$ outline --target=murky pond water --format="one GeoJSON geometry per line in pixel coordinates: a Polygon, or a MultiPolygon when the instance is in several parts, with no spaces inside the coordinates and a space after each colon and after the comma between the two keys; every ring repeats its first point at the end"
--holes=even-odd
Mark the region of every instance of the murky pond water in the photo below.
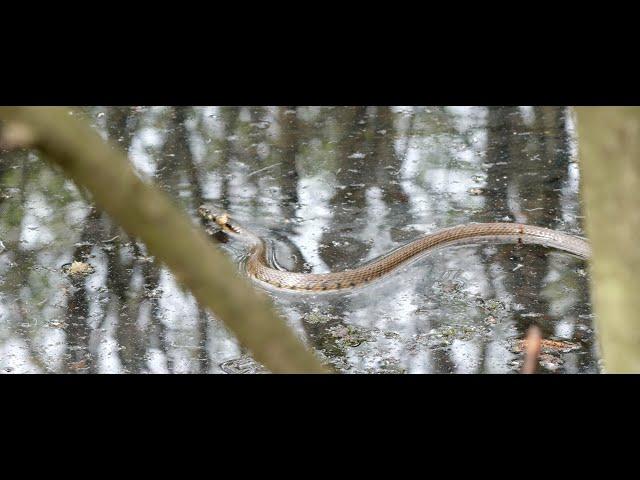
{"type": "MultiPolygon", "coordinates": [[[[579,177],[573,126],[569,110],[555,107],[86,107],[69,112],[88,119],[104,136],[127,150],[140,175],[156,182],[199,223],[195,209],[204,202],[218,205],[273,244],[279,264],[300,271],[328,272],[355,266],[430,231],[470,222],[518,221],[583,235],[578,190],[579,177]]],[[[198,308],[192,297],[179,288],[171,274],[146,255],[145,248],[128,237],[106,215],[91,206],[85,193],[33,153],[11,152],[0,157],[0,372],[98,372],[247,373],[264,371],[238,345],[217,320],[198,308]]],[[[585,262],[570,255],[536,246],[481,245],[455,247],[438,251],[384,280],[362,289],[327,295],[269,292],[294,329],[327,362],[344,373],[517,373],[522,361],[521,342],[529,325],[538,324],[545,339],[557,341],[560,348],[542,349],[541,372],[597,373],[598,365],[585,262]]],[[[239,245],[218,245],[238,262],[244,253],[239,245]]]]}

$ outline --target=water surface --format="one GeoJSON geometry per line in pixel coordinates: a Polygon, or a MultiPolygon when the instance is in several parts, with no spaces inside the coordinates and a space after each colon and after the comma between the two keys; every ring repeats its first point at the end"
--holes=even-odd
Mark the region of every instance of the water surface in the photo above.
{"type": "MultiPolygon", "coordinates": [[[[300,271],[327,272],[356,266],[430,231],[469,222],[518,221],[584,236],[578,191],[579,173],[571,111],[559,107],[86,107],[68,112],[87,119],[101,134],[127,152],[140,175],[157,183],[198,223],[197,206],[213,202],[273,244],[279,264],[300,271]]],[[[176,283],[172,275],[147,255],[145,247],[127,236],[108,216],[93,207],[84,192],[33,153],[13,152],[0,155],[0,239],[5,247],[0,256],[0,372],[148,373],[248,373],[265,371],[244,352],[222,324],[201,309],[176,283]],[[72,274],[73,261],[88,263],[88,271],[72,274]]],[[[563,349],[544,351],[541,372],[593,373],[598,371],[585,262],[568,254],[536,246],[480,245],[456,247],[436,252],[386,280],[352,292],[323,295],[269,293],[292,327],[324,360],[343,373],[506,373],[519,371],[522,359],[519,343],[532,323],[540,327],[545,339],[563,342],[563,349]]],[[[238,262],[244,253],[237,245],[217,245],[238,262]]]]}

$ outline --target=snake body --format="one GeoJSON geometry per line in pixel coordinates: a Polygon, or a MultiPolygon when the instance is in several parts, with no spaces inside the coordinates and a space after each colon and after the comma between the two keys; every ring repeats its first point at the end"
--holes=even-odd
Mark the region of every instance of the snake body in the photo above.
{"type": "Polygon", "coordinates": [[[267,259],[267,252],[264,241],[252,232],[230,221],[229,216],[225,214],[217,215],[205,207],[200,207],[199,212],[203,217],[216,223],[225,234],[242,240],[250,245],[246,268],[247,274],[254,279],[280,289],[316,292],[341,290],[363,286],[390,274],[399,268],[437,249],[448,246],[483,243],[517,243],[542,245],[565,251],[585,259],[591,258],[591,249],[589,244],[585,239],[562,232],[542,227],[516,223],[480,223],[466,224],[444,229],[424,235],[386,254],[358,267],[337,272],[325,273],[305,273],[285,271],[271,267],[267,259]]]}

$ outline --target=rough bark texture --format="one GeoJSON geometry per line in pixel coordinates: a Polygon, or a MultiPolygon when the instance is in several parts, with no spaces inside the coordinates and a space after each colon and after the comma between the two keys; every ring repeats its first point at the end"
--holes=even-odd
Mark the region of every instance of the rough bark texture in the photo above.
{"type": "Polygon", "coordinates": [[[87,188],[93,196],[93,200],[130,234],[141,239],[156,258],[166,264],[178,281],[191,291],[200,304],[209,308],[236,336],[252,353],[255,359],[274,372],[300,372],[321,373],[327,371],[274,311],[267,296],[258,292],[244,279],[238,275],[236,267],[220,252],[213,248],[205,234],[194,226],[187,215],[181,212],[158,188],[141,180],[122,153],[104,142],[88,125],[68,115],[67,109],[58,107],[44,108],[21,107],[17,108],[0,108],[0,119],[23,126],[13,130],[21,140],[39,150],[51,161],[61,166],[78,185],[87,188]]]}
{"type": "Polygon", "coordinates": [[[591,263],[592,285],[592,297],[597,320],[602,355],[606,372],[640,372],[640,296],[637,289],[640,284],[640,249],[638,245],[640,229],[640,108],[581,107],[576,109],[582,177],[582,190],[585,203],[587,232],[592,242],[593,258],[591,263]]]}

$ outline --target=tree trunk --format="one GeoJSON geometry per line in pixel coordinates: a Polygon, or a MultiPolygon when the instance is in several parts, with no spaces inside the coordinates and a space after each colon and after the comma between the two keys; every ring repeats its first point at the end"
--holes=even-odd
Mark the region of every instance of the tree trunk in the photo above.
{"type": "Polygon", "coordinates": [[[591,262],[592,296],[605,372],[640,372],[640,295],[637,290],[640,283],[640,249],[638,245],[640,229],[640,108],[576,107],[582,181],[582,191],[585,204],[586,228],[592,244],[593,256],[591,262]]]}

